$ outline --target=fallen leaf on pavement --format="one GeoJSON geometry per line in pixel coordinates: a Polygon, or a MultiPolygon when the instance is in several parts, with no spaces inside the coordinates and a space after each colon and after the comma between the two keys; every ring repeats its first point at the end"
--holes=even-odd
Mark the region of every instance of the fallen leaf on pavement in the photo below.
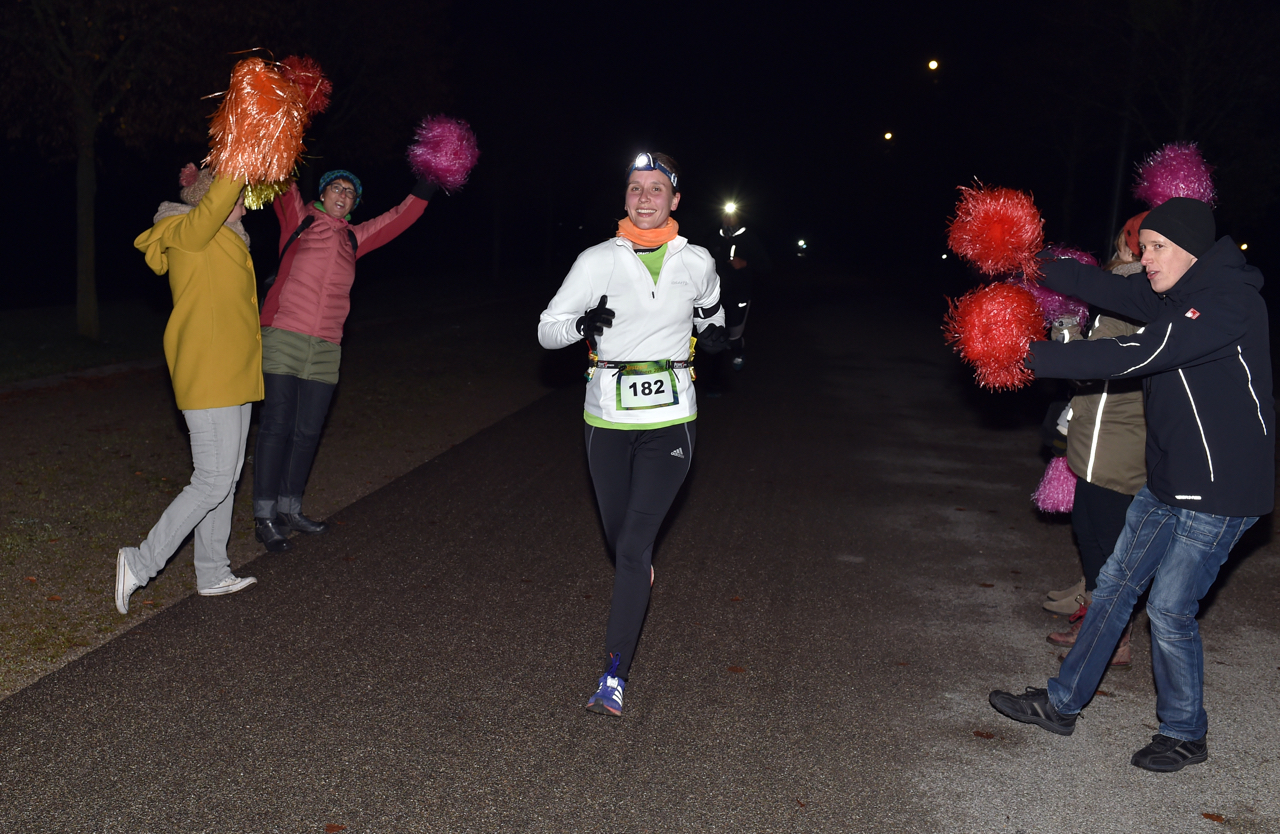
{"type": "Polygon", "coordinates": [[[745,667],[735,666],[729,666],[728,671],[732,673],[745,673],[746,671],[745,667]]]}
{"type": "Polygon", "coordinates": [[[799,806],[802,807],[807,807],[805,803],[798,799],[796,801],[799,806]]]}
{"type": "Polygon", "coordinates": [[[1100,689],[1096,690],[1096,694],[1106,697],[1113,697],[1113,694],[1111,692],[1100,689]]]}
{"type": "Polygon", "coordinates": [[[988,588],[994,587],[994,583],[979,583],[979,587],[988,588]]]}
{"type": "Polygon", "coordinates": [[[1225,817],[1222,815],[1207,812],[1202,814],[1203,817],[1209,820],[1216,822],[1221,823],[1225,822],[1225,817]]]}
{"type": "Polygon", "coordinates": [[[62,597],[58,595],[50,595],[45,598],[49,601],[61,601],[62,597]]]}
{"type": "Polygon", "coordinates": [[[995,737],[993,733],[988,732],[979,730],[972,731],[974,736],[985,739],[992,739],[995,737]]]}
{"type": "Polygon", "coordinates": [[[325,829],[326,834],[334,834],[341,831],[346,830],[346,826],[344,825],[329,823],[331,824],[326,824],[325,829]]]}
{"type": "Polygon", "coordinates": [[[35,583],[37,582],[37,578],[33,576],[27,576],[29,577],[25,577],[26,581],[33,582],[31,583],[35,583]]]}
{"type": "Polygon", "coordinates": [[[735,601],[733,602],[742,601],[742,598],[739,596],[733,596],[730,601],[735,601]]]}

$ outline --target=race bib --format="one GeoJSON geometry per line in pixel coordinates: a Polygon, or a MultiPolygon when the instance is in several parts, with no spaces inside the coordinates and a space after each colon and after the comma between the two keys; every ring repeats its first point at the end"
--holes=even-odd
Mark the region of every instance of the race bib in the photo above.
{"type": "Polygon", "coordinates": [[[677,382],[674,370],[660,368],[663,363],[649,362],[629,364],[616,372],[616,407],[620,410],[637,410],[663,407],[678,404],[677,382]]]}

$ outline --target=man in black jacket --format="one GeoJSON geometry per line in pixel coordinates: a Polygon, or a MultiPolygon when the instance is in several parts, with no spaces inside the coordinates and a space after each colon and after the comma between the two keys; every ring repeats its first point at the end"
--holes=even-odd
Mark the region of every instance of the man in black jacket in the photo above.
{"type": "Polygon", "coordinates": [[[1267,309],[1259,293],[1263,280],[1228,236],[1216,241],[1213,214],[1205,202],[1175,197],[1152,210],[1141,224],[1142,274],[1119,278],[1068,259],[1044,263],[1045,286],[1150,324],[1131,336],[1093,341],[1033,342],[1025,362],[1040,377],[1099,379],[1144,378],[1147,432],[1146,451],[1148,481],[1130,505],[1124,530],[1103,570],[1075,645],[1046,689],[1028,688],[1023,695],[992,691],[990,704],[1006,716],[1069,736],[1080,711],[1091,699],[1138,597],[1147,586],[1160,733],[1131,759],[1135,766],[1166,773],[1207,759],[1207,716],[1203,707],[1203,652],[1195,613],[1239,536],[1274,505],[1274,422],[1267,309]]]}

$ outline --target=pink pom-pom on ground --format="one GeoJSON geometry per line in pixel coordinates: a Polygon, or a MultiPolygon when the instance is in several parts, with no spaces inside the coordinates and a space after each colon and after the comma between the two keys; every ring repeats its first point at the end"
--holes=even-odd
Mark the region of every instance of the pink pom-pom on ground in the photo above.
{"type": "Polygon", "coordinates": [[[309,116],[324,112],[329,105],[333,87],[331,82],[323,73],[319,64],[312,57],[304,56],[288,56],[281,61],[281,74],[300,88],[309,116]]]}
{"type": "Polygon", "coordinates": [[[1216,205],[1217,195],[1211,176],[1214,167],[1205,163],[1195,142],[1173,142],[1165,145],[1147,157],[1138,167],[1133,193],[1134,197],[1155,208],[1173,197],[1188,197],[1202,201],[1212,207],[1216,205]]]}
{"type": "Polygon", "coordinates": [[[1032,497],[1035,504],[1042,511],[1048,513],[1071,513],[1074,503],[1074,495],[1077,477],[1070,468],[1065,457],[1056,455],[1049,463],[1038,487],[1032,497]]]}
{"type": "Polygon", "coordinates": [[[479,153],[475,136],[467,122],[442,116],[424,118],[415,131],[415,142],[408,148],[408,157],[412,171],[420,178],[438,184],[447,192],[452,192],[466,183],[469,174],[478,159],[479,153]]]}
{"type": "Polygon", "coordinates": [[[959,187],[962,195],[948,229],[948,245],[956,253],[973,264],[984,274],[992,276],[1021,271],[1034,281],[1039,274],[1035,255],[1043,248],[1043,221],[1030,195],[1008,188],[990,187],[977,183],[975,188],[959,187]]]}
{"type": "Polygon", "coordinates": [[[973,365],[978,383],[989,390],[1012,390],[1023,387],[1035,377],[1023,364],[1030,341],[1043,340],[1045,333],[1043,314],[1033,295],[1025,288],[1014,284],[1001,282],[978,288],[950,302],[950,309],[943,327],[947,340],[966,363],[973,365]]]}

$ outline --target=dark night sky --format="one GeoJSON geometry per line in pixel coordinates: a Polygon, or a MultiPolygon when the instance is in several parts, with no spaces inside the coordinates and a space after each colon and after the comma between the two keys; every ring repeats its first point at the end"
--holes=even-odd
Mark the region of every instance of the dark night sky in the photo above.
{"type": "MultiPolygon", "coordinates": [[[[557,10],[455,1],[450,13],[452,114],[472,121],[484,154],[466,190],[435,205],[405,239],[368,260],[370,269],[412,269],[427,261],[438,271],[486,276],[494,270],[496,241],[501,271],[556,277],[581,248],[610,234],[620,211],[626,162],[640,149],[673,154],[683,165],[683,202],[676,216],[689,233],[707,224],[722,201],[735,197],[766,239],[785,256],[800,236],[811,241],[813,259],[840,266],[938,265],[957,186],[980,179],[1034,192],[1053,240],[1070,228],[1075,243],[1098,252],[1107,233],[1115,149],[1094,148],[1073,177],[1036,117],[1066,95],[1046,85],[1045,44],[1074,34],[1047,30],[1043,13],[1027,3],[942,4],[901,2],[872,9],[812,3],[715,3],[557,6],[557,10]],[[1068,178],[1078,195],[1069,219],[1061,208],[1068,178]]],[[[17,269],[4,278],[8,303],[70,302],[74,264],[72,165],[45,162],[18,145],[7,150],[6,167],[25,199],[6,208],[12,226],[36,227],[38,246],[22,246],[17,269]],[[37,297],[28,291],[34,275],[46,286],[37,297]]],[[[175,198],[171,183],[180,164],[203,153],[200,147],[128,151],[104,141],[99,195],[100,287],[108,300],[152,280],[128,242],[147,225],[158,200],[175,198]]],[[[363,174],[368,194],[364,217],[398,202],[411,184],[405,166],[373,168],[357,158],[332,161],[363,174]]],[[[260,272],[272,265],[275,221],[264,211],[250,220],[260,272]]],[[[1124,216],[1142,208],[1126,198],[1124,216]]],[[[1150,147],[1134,147],[1129,165],[1150,147]]]]}

